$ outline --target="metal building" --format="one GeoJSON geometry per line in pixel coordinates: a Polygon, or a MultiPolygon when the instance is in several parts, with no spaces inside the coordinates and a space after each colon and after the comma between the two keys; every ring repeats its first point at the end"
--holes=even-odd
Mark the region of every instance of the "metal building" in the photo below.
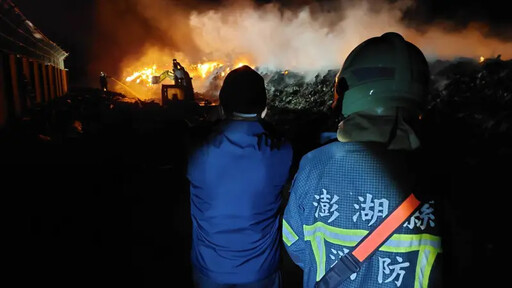
{"type": "Polygon", "coordinates": [[[0,128],[5,126],[9,121],[22,116],[25,111],[34,105],[50,102],[54,98],[67,94],[68,84],[68,73],[64,66],[64,60],[68,54],[56,44],[49,39],[24,16],[11,0],[0,0],[0,128]]]}

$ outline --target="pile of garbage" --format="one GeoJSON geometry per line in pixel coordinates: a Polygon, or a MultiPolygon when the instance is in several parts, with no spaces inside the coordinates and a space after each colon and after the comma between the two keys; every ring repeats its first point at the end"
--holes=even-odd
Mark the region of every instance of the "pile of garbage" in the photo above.
{"type": "MultiPolygon", "coordinates": [[[[476,147],[482,145],[491,150],[509,153],[512,136],[512,62],[496,58],[486,60],[481,63],[468,59],[461,59],[454,61],[438,61],[431,63],[432,82],[428,109],[425,115],[426,131],[436,131],[437,138],[448,139],[452,146],[476,147]]],[[[62,143],[86,138],[99,140],[132,137],[126,134],[145,135],[152,132],[154,135],[163,131],[170,125],[182,125],[183,121],[172,117],[179,112],[162,109],[159,103],[128,98],[122,94],[114,92],[105,93],[98,88],[71,89],[68,94],[40,107],[35,107],[18,123],[10,128],[12,133],[3,133],[3,141],[8,135],[31,141],[62,143]]],[[[268,95],[268,108],[266,119],[280,127],[292,138],[307,136],[299,131],[318,132],[327,128],[332,100],[334,79],[337,71],[329,70],[312,77],[291,71],[264,72],[268,95]]]]}
{"type": "MultiPolygon", "coordinates": [[[[486,157],[490,154],[512,155],[512,60],[506,61],[496,58],[486,60],[480,63],[465,60],[448,64],[434,73],[433,77],[434,83],[430,97],[429,107],[425,115],[425,126],[431,132],[431,137],[443,142],[445,146],[449,146],[465,157],[479,158],[486,157]]],[[[442,146],[441,142],[437,146],[442,146]]]]}
{"type": "Polygon", "coordinates": [[[314,112],[327,112],[332,102],[334,80],[337,73],[335,70],[329,70],[322,73],[316,74],[312,79],[308,79],[304,74],[286,71],[285,72],[271,74],[266,81],[270,109],[274,108],[277,109],[306,110],[314,112]]]}

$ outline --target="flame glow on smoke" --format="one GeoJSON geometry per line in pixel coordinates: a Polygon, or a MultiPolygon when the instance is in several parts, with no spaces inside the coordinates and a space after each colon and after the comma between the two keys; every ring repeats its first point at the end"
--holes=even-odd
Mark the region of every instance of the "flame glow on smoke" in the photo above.
{"type": "Polygon", "coordinates": [[[150,85],[151,83],[151,78],[153,75],[157,75],[156,72],[156,65],[152,65],[154,66],[151,68],[145,68],[140,71],[135,72],[130,76],[125,79],[125,81],[130,82],[134,80],[135,80],[136,83],[140,83],[142,80],[144,84],[150,85]]]}
{"type": "Polygon", "coordinates": [[[302,1],[303,7],[287,8],[275,2],[268,4],[256,4],[250,0],[227,1],[226,5],[189,5],[180,1],[162,0],[130,0],[128,4],[120,0],[101,2],[108,7],[99,12],[108,23],[114,18],[125,26],[132,27],[130,35],[123,34],[126,29],[113,30],[110,36],[139,46],[128,53],[123,53],[124,57],[116,69],[123,79],[134,77],[129,83],[130,87],[150,98],[160,98],[159,85],[146,85],[152,77],[172,68],[172,59],[176,58],[192,76],[195,92],[211,92],[219,89],[219,83],[230,70],[244,63],[257,67],[281,71],[289,70],[314,75],[318,72],[339,68],[350,51],[364,40],[391,31],[396,31],[420,48],[429,60],[468,57],[477,60],[481,57],[492,58],[499,54],[508,59],[512,57],[512,43],[486,37],[488,27],[481,23],[473,23],[462,29],[447,29],[448,23],[437,22],[427,27],[416,28],[403,23],[404,10],[415,3],[408,0],[402,0],[386,3],[369,0],[363,1],[344,0],[332,1],[334,9],[323,9],[314,1],[302,1]],[[134,25],[133,15],[126,16],[125,21],[121,23],[119,5],[130,10],[140,20],[134,25]],[[137,43],[134,39],[134,33],[140,36],[137,43]]]}
{"type": "MultiPolygon", "coordinates": [[[[126,62],[126,66],[123,71],[123,78],[130,89],[136,90],[137,96],[145,100],[149,99],[160,100],[160,84],[174,84],[174,79],[167,77],[160,83],[152,84],[152,77],[160,75],[168,70],[172,72],[172,59],[177,59],[184,67],[192,79],[195,91],[205,93],[205,98],[208,98],[213,103],[217,102],[216,97],[222,81],[227,74],[233,69],[246,65],[255,67],[241,57],[237,58],[235,64],[224,63],[220,61],[208,61],[201,63],[191,63],[185,56],[155,47],[151,47],[147,49],[142,57],[138,59],[131,59],[126,62]]],[[[121,90],[124,87],[115,87],[121,90]]]]}

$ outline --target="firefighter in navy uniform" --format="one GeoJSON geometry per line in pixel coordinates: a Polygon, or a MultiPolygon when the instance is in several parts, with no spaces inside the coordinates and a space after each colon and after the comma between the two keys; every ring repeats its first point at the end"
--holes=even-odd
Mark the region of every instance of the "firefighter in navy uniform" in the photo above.
{"type": "MultiPolygon", "coordinates": [[[[303,287],[314,287],[337,261],[344,255],[352,253],[355,245],[410,195],[418,191],[419,175],[419,157],[414,156],[420,149],[419,135],[415,130],[425,104],[430,76],[428,64],[422,52],[398,33],[390,32],[371,38],[361,43],[349,54],[336,78],[333,111],[340,111],[342,115],[337,131],[337,141],[322,146],[303,156],[293,182],[283,220],[283,240],[290,257],[304,270],[303,287]]],[[[441,241],[435,197],[425,192],[421,196],[419,208],[398,225],[391,237],[362,264],[359,271],[352,273],[337,287],[440,287],[442,282],[441,271],[441,241]]]]}

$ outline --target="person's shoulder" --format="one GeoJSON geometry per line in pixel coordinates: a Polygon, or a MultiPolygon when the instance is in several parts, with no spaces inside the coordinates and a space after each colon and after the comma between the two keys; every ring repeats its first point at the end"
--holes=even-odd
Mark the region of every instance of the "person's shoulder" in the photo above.
{"type": "Polygon", "coordinates": [[[218,138],[222,136],[225,124],[224,121],[219,120],[214,122],[204,123],[190,127],[189,132],[189,147],[196,151],[201,149],[204,150],[214,142],[216,138],[218,138]]]}
{"type": "Polygon", "coordinates": [[[279,141],[279,145],[278,149],[283,151],[292,152],[293,152],[293,147],[291,142],[287,139],[283,137],[282,138],[278,138],[273,141],[279,141]]]}
{"type": "Polygon", "coordinates": [[[293,153],[293,146],[291,142],[282,132],[278,131],[274,125],[274,124],[264,119],[260,119],[252,123],[259,128],[257,128],[261,133],[257,134],[264,137],[271,148],[271,150],[283,151],[287,153],[293,153]]]}
{"type": "Polygon", "coordinates": [[[306,156],[313,158],[320,157],[324,157],[334,155],[338,153],[342,150],[343,150],[344,144],[345,143],[337,141],[332,141],[328,143],[326,143],[312,150],[305,155],[306,156]]]}
{"type": "Polygon", "coordinates": [[[348,142],[332,141],[334,142],[327,143],[314,149],[303,155],[300,161],[301,165],[306,165],[318,167],[319,166],[325,167],[331,163],[339,161],[348,157],[354,157],[354,152],[358,152],[362,149],[358,143],[354,142],[348,142]]]}
{"type": "Polygon", "coordinates": [[[300,161],[300,165],[305,166],[303,165],[311,166],[311,165],[315,166],[319,164],[325,163],[325,161],[329,161],[330,159],[334,158],[340,145],[340,142],[333,142],[321,146],[314,149],[306,153],[302,156],[300,161]]]}

